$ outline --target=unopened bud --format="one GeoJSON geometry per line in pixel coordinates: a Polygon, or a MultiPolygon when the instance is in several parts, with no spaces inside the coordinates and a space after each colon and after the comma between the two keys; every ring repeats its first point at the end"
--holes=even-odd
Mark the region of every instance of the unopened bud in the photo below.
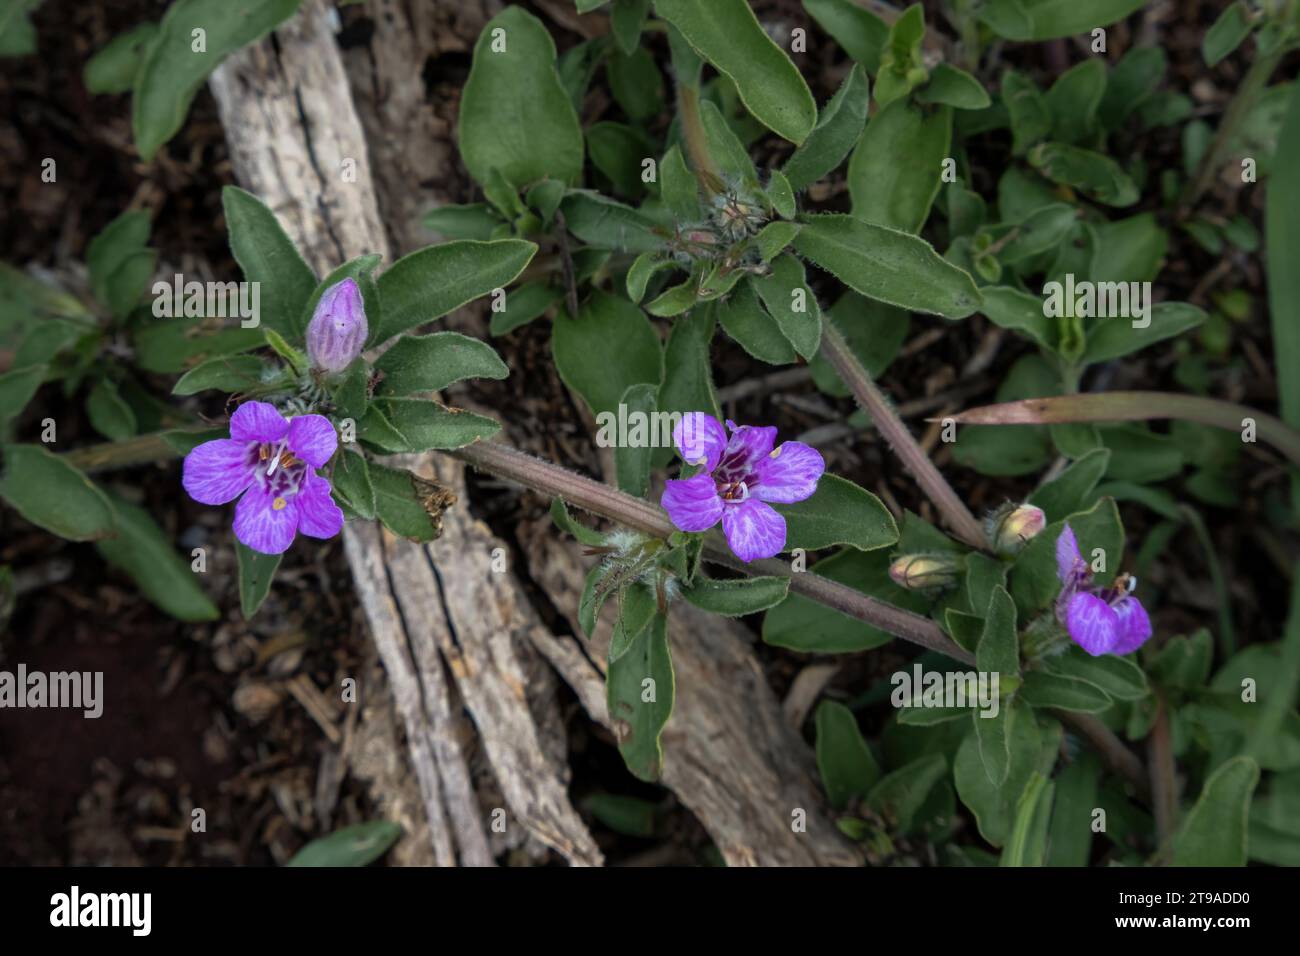
{"type": "Polygon", "coordinates": [[[889,575],[896,585],[909,590],[939,590],[957,586],[961,573],[962,559],[959,554],[913,554],[903,555],[895,559],[890,566],[889,575]]]}
{"type": "Polygon", "coordinates": [[[1047,523],[1045,513],[1038,507],[1028,504],[1022,504],[1014,507],[1006,507],[994,515],[990,525],[990,537],[995,551],[1003,555],[1009,556],[1017,554],[1030,539],[1042,532],[1047,523]]]}
{"type": "Polygon", "coordinates": [[[321,296],[307,330],[307,351],[313,366],[329,372],[342,372],[362,353],[369,332],[362,295],[355,279],[347,278],[327,289],[321,296]]]}

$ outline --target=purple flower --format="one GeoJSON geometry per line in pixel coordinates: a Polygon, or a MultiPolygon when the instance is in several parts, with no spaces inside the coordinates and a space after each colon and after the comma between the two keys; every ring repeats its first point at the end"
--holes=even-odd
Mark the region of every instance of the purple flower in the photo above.
{"type": "Polygon", "coordinates": [[[675,526],[685,532],[702,532],[721,522],[730,547],[737,556],[747,562],[774,556],[784,548],[786,537],[786,521],[769,503],[791,503],[805,500],[814,493],[825,466],[821,454],[803,442],[787,442],[773,450],[777,429],[773,427],[738,426],[727,420],[730,437],[717,420],[702,412],[687,413],[677,425],[672,436],[681,456],[690,464],[703,466],[703,472],[687,479],[669,480],[661,502],[675,526]]]}
{"type": "Polygon", "coordinates": [[[240,497],[233,526],[237,538],[250,549],[266,554],[279,554],[288,549],[298,531],[315,538],[330,538],[340,532],[344,515],[332,499],[329,481],[314,472],[333,456],[338,443],[334,427],[325,416],[309,414],[286,420],[271,404],[247,401],[236,410],[230,422],[230,438],[206,442],[194,448],[184,460],[182,485],[191,497],[203,504],[222,505],[240,497]]]}
{"type": "Polygon", "coordinates": [[[1056,617],[1066,628],[1071,638],[1093,657],[1108,653],[1123,655],[1137,650],[1153,634],[1148,614],[1139,601],[1131,595],[1137,581],[1130,575],[1120,575],[1112,586],[1105,588],[1094,586],[1088,565],[1082,558],[1075,535],[1067,522],[1056,543],[1056,557],[1062,589],[1056,603],[1056,617]]]}
{"type": "Polygon", "coordinates": [[[321,295],[307,330],[307,351],[313,365],[330,372],[342,372],[361,354],[369,331],[360,289],[354,278],[347,278],[330,287],[321,295]]]}

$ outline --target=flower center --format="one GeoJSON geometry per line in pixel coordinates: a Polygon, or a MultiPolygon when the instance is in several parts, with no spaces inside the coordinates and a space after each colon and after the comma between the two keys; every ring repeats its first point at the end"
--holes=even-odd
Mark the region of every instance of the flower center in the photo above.
{"type": "Polygon", "coordinates": [[[277,512],[287,506],[287,499],[299,492],[307,471],[306,464],[297,458],[287,446],[286,441],[275,443],[257,443],[250,445],[250,462],[255,474],[255,482],[260,489],[275,496],[272,506],[277,512]]]}
{"type": "Polygon", "coordinates": [[[743,502],[749,497],[749,489],[747,483],[743,480],[718,482],[718,494],[725,501],[743,502]]]}

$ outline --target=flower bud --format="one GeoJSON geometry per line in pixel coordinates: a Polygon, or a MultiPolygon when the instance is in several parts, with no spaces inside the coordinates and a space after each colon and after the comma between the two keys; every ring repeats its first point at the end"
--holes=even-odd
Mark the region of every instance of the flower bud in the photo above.
{"type": "Polygon", "coordinates": [[[347,278],[327,289],[321,296],[307,330],[307,350],[313,366],[329,372],[342,372],[362,353],[369,332],[362,296],[355,278],[347,278]]]}
{"type": "Polygon", "coordinates": [[[939,590],[957,586],[962,569],[962,555],[935,553],[931,554],[909,554],[898,557],[890,564],[889,572],[891,579],[900,587],[910,590],[939,590]]]}
{"type": "Polygon", "coordinates": [[[1042,532],[1047,522],[1045,514],[1040,508],[1029,504],[1022,504],[1014,507],[1007,506],[993,516],[990,526],[990,536],[993,547],[997,553],[1007,556],[1016,555],[1030,539],[1042,532]]]}

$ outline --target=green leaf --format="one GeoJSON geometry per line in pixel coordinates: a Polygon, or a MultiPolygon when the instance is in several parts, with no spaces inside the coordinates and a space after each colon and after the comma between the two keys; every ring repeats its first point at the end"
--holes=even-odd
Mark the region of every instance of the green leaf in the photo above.
{"type": "Polygon", "coordinates": [[[1132,47],[1109,73],[1105,91],[1098,112],[1103,125],[1109,130],[1117,130],[1138,107],[1149,101],[1164,75],[1167,64],[1166,53],[1159,47],[1132,47]]]}
{"type": "Polygon", "coordinates": [[[922,809],[931,791],[947,774],[947,763],[942,754],[929,754],[911,762],[885,776],[874,785],[865,800],[866,806],[892,824],[894,829],[905,835],[913,830],[917,815],[922,809]]]}
{"type": "MultiPolygon", "coordinates": [[[[628,435],[623,435],[614,445],[615,467],[619,490],[637,497],[644,497],[648,492],[655,447],[649,434],[643,441],[632,441],[628,435]]],[[[620,405],[626,406],[629,421],[634,414],[643,416],[650,429],[654,427],[658,390],[654,384],[640,383],[629,386],[620,399],[620,405]]]]}
{"type": "MultiPolygon", "coordinates": [[[[763,623],[762,636],[765,643],[794,650],[821,653],[845,653],[875,648],[892,641],[892,635],[795,593],[768,612],[763,623]]],[[[816,564],[811,570],[860,592],[914,612],[923,613],[929,609],[930,600],[924,595],[898,587],[889,577],[889,553],[884,550],[869,552],[847,549],[816,564]]]]}
{"type": "Polygon", "coordinates": [[[370,476],[368,463],[363,454],[345,447],[335,458],[335,465],[331,475],[332,492],[362,518],[372,521],[376,516],[376,492],[370,476]]]}
{"type": "Polygon", "coordinates": [[[294,341],[302,341],[305,326],[299,324],[305,306],[317,288],[317,279],[311,268],[306,264],[270,209],[252,194],[233,186],[225,186],[221,192],[232,253],[242,269],[246,281],[259,283],[260,326],[269,328],[294,341]]]}
{"type": "MultiPolygon", "coordinates": [[[[786,219],[793,218],[797,210],[793,188],[787,178],[778,170],[771,170],[770,179],[766,192],[768,198],[777,214],[786,219]]],[[[782,223],[773,223],[774,226],[782,223]]]]}
{"type": "MultiPolygon", "coordinates": [[[[1007,591],[1002,586],[994,586],[985,614],[983,631],[976,650],[976,665],[979,672],[988,674],[997,673],[1003,678],[1019,676],[1019,644],[1017,634],[1015,605],[1007,591]]],[[[979,712],[973,716],[980,757],[990,781],[999,786],[1006,780],[1010,767],[1009,731],[1010,709],[1004,705],[1000,707],[996,716],[987,716],[979,712]]]]}
{"type": "MultiPolygon", "coordinates": [[[[632,121],[642,123],[652,119],[662,112],[664,107],[662,76],[653,56],[644,48],[634,47],[632,51],[614,54],[608,59],[606,68],[611,92],[619,105],[632,121]]],[[[643,5],[648,8],[648,0],[643,0],[643,5]]]]}
{"type": "Polygon", "coordinates": [[[1002,706],[1006,716],[1006,737],[1010,756],[1008,773],[1002,785],[993,784],[985,770],[976,736],[973,732],[962,740],[954,760],[954,780],[960,800],[974,813],[981,836],[994,846],[1002,846],[1011,829],[1018,800],[1033,772],[1043,772],[1038,765],[1043,747],[1043,735],[1032,710],[1025,705],[1014,703],[1002,706]]]}
{"type": "Polygon", "coordinates": [[[536,244],[521,240],[503,239],[490,242],[463,240],[427,247],[402,257],[378,278],[378,288],[383,306],[382,327],[372,327],[370,344],[378,344],[414,327],[434,320],[472,301],[507,285],[520,275],[537,251],[536,244]]]}
{"type": "Polygon", "coordinates": [[[423,336],[403,336],[379,358],[376,367],[385,374],[379,387],[382,394],[405,395],[415,392],[439,391],[456,382],[471,378],[505,379],[510,372],[492,347],[481,341],[455,332],[444,332],[423,336]]]}
{"type": "Polygon", "coordinates": [[[1153,281],[1159,272],[1168,244],[1168,235],[1150,212],[1124,219],[1095,225],[1098,241],[1089,278],[1095,282],[1134,282],[1153,281]]]}
{"type": "Polygon", "coordinates": [[[940,63],[932,70],[929,83],[917,92],[916,99],[920,103],[945,105],[964,110],[981,110],[989,107],[992,101],[988,93],[976,78],[963,70],[946,63],[940,63]]]}
{"type": "Polygon", "coordinates": [[[786,552],[797,548],[816,550],[836,545],[848,545],[864,552],[887,547],[898,541],[898,529],[891,514],[878,497],[854,483],[835,475],[823,474],[812,497],[801,502],[774,506],[786,519],[787,529],[786,552]]]}
{"type": "Polygon", "coordinates": [[[214,358],[201,363],[182,375],[173,387],[172,394],[178,396],[189,396],[208,390],[219,390],[231,393],[240,392],[264,380],[268,367],[261,357],[249,355],[232,355],[214,358]]]}
{"type": "Polygon", "coordinates": [[[263,37],[298,11],[299,0],[177,0],[165,12],[156,36],[148,46],[133,80],[132,125],[136,147],[143,161],[150,162],[159,148],[181,129],[193,98],[211,73],[226,55],[263,37]],[[195,30],[202,31],[204,51],[196,51],[195,30]]]}
{"type": "Polygon", "coordinates": [[[649,587],[635,582],[618,593],[618,611],[612,630],[607,659],[611,665],[629,651],[638,638],[648,630],[657,612],[656,597],[649,587]]]}
{"type": "Polygon", "coordinates": [[[1093,834],[1092,827],[1094,809],[1098,807],[1098,783],[1101,771],[1096,754],[1084,750],[1072,761],[1066,764],[1054,779],[1056,789],[1048,840],[1046,865],[1083,867],[1089,863],[1093,834]]]}
{"type": "Polygon", "coordinates": [[[517,188],[548,177],[575,184],[581,174],[583,162],[583,139],[577,114],[557,72],[555,44],[543,23],[521,7],[509,6],[485,25],[475,47],[471,71],[463,92],[459,114],[459,148],[466,167],[477,181],[485,184],[494,169],[517,188]]]}
{"type": "Polygon", "coordinates": [[[649,158],[653,148],[646,137],[639,131],[625,124],[608,121],[602,121],[591,126],[587,131],[586,142],[588,154],[592,163],[613,185],[617,194],[634,199],[640,198],[646,192],[642,177],[642,160],[649,158]]]}
{"type": "Polygon", "coordinates": [[[390,468],[373,461],[368,463],[368,475],[373,488],[376,515],[386,528],[403,538],[422,543],[437,539],[441,533],[441,510],[426,508],[417,495],[426,495],[430,489],[430,483],[406,470],[390,468]]]}
{"type": "Polygon", "coordinates": [[[808,137],[817,119],[816,104],[798,69],[764,31],[745,0],[654,0],[655,11],[679,31],[693,49],[734,82],[742,101],[757,120],[786,139],[799,145],[808,137]]]}
{"type": "Polygon", "coordinates": [[[618,741],[619,749],[629,770],[640,779],[650,782],[657,780],[662,770],[663,755],[660,736],[671,715],[674,698],[674,678],[667,634],[667,619],[657,614],[653,621],[618,659],[610,663],[607,675],[607,697],[608,713],[618,741]]]}
{"type": "Polygon", "coordinates": [[[1108,709],[1112,703],[1109,696],[1093,684],[1071,677],[1040,671],[1030,671],[1025,675],[1023,684],[1018,692],[1021,699],[1035,707],[1048,708],[1087,713],[1099,713],[1108,709]]]}
{"type": "Polygon", "coordinates": [[[177,553],[172,542],[145,509],[112,494],[110,499],[116,516],[117,536],[96,542],[96,547],[105,560],[127,573],[150,601],[176,619],[187,622],[213,621],[220,617],[219,610],[198,585],[194,571],[177,553]]]}
{"type": "MultiPolygon", "coordinates": [[[[1277,154],[1285,159],[1268,179],[1265,219],[1266,233],[1265,249],[1272,336],[1274,345],[1280,416],[1291,426],[1300,428],[1300,270],[1293,265],[1300,260],[1300,83],[1292,84],[1284,119],[1277,141],[1277,154]]],[[[1293,509],[1300,515],[1300,474],[1293,470],[1291,484],[1293,509]]]]}
{"type": "Polygon", "coordinates": [[[1000,865],[1008,867],[1038,867],[1043,865],[1047,849],[1048,831],[1053,803],[1055,787],[1041,774],[1034,772],[1017,802],[1014,821],[1000,860],[1000,865]]]}
{"type": "Polygon", "coordinates": [[[113,509],[103,492],[80,471],[39,445],[7,444],[0,447],[0,497],[28,521],[60,537],[75,541],[88,541],[106,538],[116,533],[113,509]]]}
{"type": "MultiPolygon", "coordinates": [[[[1201,325],[1208,318],[1204,310],[1187,303],[1163,302],[1152,305],[1148,302],[1149,313],[1144,327],[1137,324],[1143,319],[1118,317],[1098,320],[1088,332],[1082,362],[1088,364],[1103,362],[1126,355],[1201,325]]],[[[1098,295],[1107,294],[1100,284],[1097,288],[1098,295]]]]}
{"type": "Polygon", "coordinates": [[[599,792],[585,796],[580,804],[582,810],[589,813],[605,826],[619,834],[643,839],[653,837],[655,830],[655,819],[659,809],[656,804],[640,798],[599,792]]]}
{"type": "Polygon", "coordinates": [[[946,106],[925,110],[903,99],[892,102],[872,117],[849,163],[847,176],[854,216],[858,219],[910,233],[917,233],[925,223],[940,186],[943,163],[950,153],[952,120],[951,108],[946,106]]]}
{"type": "Polygon", "coordinates": [[[815,746],[818,769],[830,804],[836,810],[844,810],[854,797],[864,798],[881,777],[881,771],[858,727],[856,719],[851,711],[841,703],[824,699],[818,706],[815,715],[816,742],[815,746]]]}
{"type": "Polygon", "coordinates": [[[764,611],[776,605],[786,598],[789,587],[789,579],[782,577],[753,577],[733,579],[712,579],[699,576],[691,587],[683,588],[682,594],[690,604],[709,612],[731,617],[739,617],[764,611]]]}
{"type": "Polygon", "coordinates": [[[582,307],[576,319],[562,313],[556,316],[552,328],[552,349],[557,370],[565,384],[584,398],[595,415],[605,410],[617,414],[617,404],[630,385],[644,383],[658,385],[663,375],[662,348],[658,337],[642,311],[627,300],[596,290],[582,307]]]}
{"type": "Polygon", "coordinates": [[[93,94],[114,94],[126,92],[132,88],[135,76],[148,46],[157,34],[159,29],[157,23],[145,22],[116,36],[87,61],[83,70],[83,82],[87,91],[93,94]]]}
{"type": "Polygon", "coordinates": [[[447,407],[428,399],[391,398],[374,401],[359,424],[358,434],[361,439],[389,452],[420,452],[432,449],[455,449],[489,437],[500,430],[499,422],[457,409],[447,407]],[[375,420],[374,415],[382,415],[383,421],[375,420]]]}
{"type": "Polygon", "coordinates": [[[979,309],[980,295],[969,275],[941,258],[926,241],[915,236],[840,214],[826,214],[806,217],[803,228],[794,241],[795,250],[864,296],[914,311],[942,315],[948,318],[964,318],[979,309]]]}
{"type": "Polygon", "coordinates": [[[794,255],[783,254],[774,261],[769,275],[752,280],[753,285],[767,310],[796,352],[808,359],[817,353],[821,340],[821,312],[815,296],[808,286],[803,265],[794,255]]]}
{"type": "Polygon", "coordinates": [[[93,428],[105,437],[113,441],[120,441],[135,436],[137,429],[136,417],[130,405],[122,398],[115,385],[107,379],[100,378],[88,393],[86,404],[87,415],[93,428]]]}
{"type": "Polygon", "coordinates": [[[580,543],[588,547],[596,547],[604,545],[606,537],[603,533],[598,532],[583,525],[572,518],[568,511],[564,501],[560,498],[553,498],[550,509],[550,515],[557,528],[571,535],[580,543]]]}
{"type": "Polygon", "coordinates": [[[611,28],[617,42],[624,54],[632,55],[639,47],[642,30],[650,8],[650,0],[615,0],[611,13],[611,28]]]}
{"type": "Polygon", "coordinates": [[[428,211],[421,218],[421,226],[439,235],[446,240],[469,240],[488,241],[503,222],[492,207],[485,203],[462,204],[447,204],[428,211]]]}
{"type": "Polygon", "coordinates": [[[710,310],[701,309],[674,321],[664,353],[664,379],[658,391],[657,407],[660,412],[675,413],[706,412],[715,418],[722,418],[715,393],[711,375],[710,348],[714,332],[714,321],[710,310]]]}
{"type": "Polygon", "coordinates": [[[1245,865],[1247,856],[1247,825],[1251,798],[1259,781],[1260,773],[1259,765],[1250,757],[1238,756],[1226,761],[1207,779],[1200,795],[1173,840],[1172,865],[1179,866],[1219,867],[1245,865]]]}
{"type": "Polygon", "coordinates": [[[925,81],[928,75],[921,49],[926,30],[923,7],[918,3],[913,3],[891,23],[888,41],[882,53],[880,70],[876,78],[875,98],[882,109],[891,103],[904,98],[917,86],[925,81]]]}
{"type": "MultiPolygon", "coordinates": [[[[795,191],[803,190],[838,168],[860,139],[867,121],[870,98],[870,83],[866,71],[860,66],[854,68],[822,110],[817,124],[803,144],[799,146],[782,167],[783,173],[795,191]]],[[[873,15],[853,7],[865,16],[873,15]]],[[[847,0],[831,0],[837,4],[847,0]]]]}
{"type": "Polygon", "coordinates": [[[1052,128],[1052,117],[1045,98],[1032,79],[1015,70],[1007,70],[1003,76],[1001,87],[1002,99],[1008,111],[1013,137],[1013,155],[1022,155],[1033,145],[1049,136],[1052,128]]]}
{"type": "Polygon", "coordinates": [[[1115,161],[1100,153],[1063,143],[1047,142],[1034,147],[1028,154],[1029,163],[1046,177],[1059,184],[1070,186],[1095,201],[1111,206],[1124,207],[1134,204],[1139,198],[1138,187],[1115,161]]]}
{"type": "Polygon", "coordinates": [[[594,193],[584,192],[573,192],[566,196],[561,205],[567,229],[585,243],[594,247],[633,253],[655,252],[664,248],[665,240],[655,233],[656,223],[635,209],[594,193]]]}
{"type": "Polygon", "coordinates": [[[1021,332],[1043,348],[1054,351],[1057,338],[1056,320],[1044,315],[1042,298],[1010,287],[989,286],[980,290],[983,301],[981,312],[995,324],[1001,327],[1021,332]]]}
{"type": "Polygon", "coordinates": [[[1073,144],[1081,144],[1095,138],[1097,113],[1104,94],[1107,80],[1107,70],[1104,61],[1099,58],[1089,58],[1062,73],[1046,93],[1045,100],[1052,115],[1052,138],[1057,141],[1073,144]]]}
{"type": "Polygon", "coordinates": [[[1210,28],[1205,33],[1202,42],[1202,54],[1207,66],[1214,67],[1234,51],[1248,36],[1255,25],[1250,9],[1242,0],[1236,0],[1221,12],[1210,28]]]}
{"type": "Polygon", "coordinates": [[[1091,505],[1093,491],[1105,473],[1110,459],[1110,451],[1104,448],[1098,448],[1083,455],[1053,480],[1038,488],[1029,498],[1029,503],[1036,505],[1045,512],[1049,521],[1061,520],[1091,505]]]}
{"type": "Polygon", "coordinates": [[[280,554],[270,555],[257,552],[249,548],[241,542],[235,542],[239,575],[239,588],[241,611],[246,619],[251,619],[268,596],[271,585],[282,558],[280,554]]]}
{"type": "Polygon", "coordinates": [[[701,217],[701,208],[699,198],[699,186],[694,175],[688,168],[679,146],[675,143],[666,153],[660,165],[661,188],[663,200],[678,221],[691,222],[701,217]]]}
{"type": "Polygon", "coordinates": [[[1125,18],[1143,6],[1146,0],[1091,0],[1087,3],[1079,3],[1075,0],[988,0],[979,11],[980,20],[998,35],[1006,39],[1021,41],[1054,39],[1089,33],[1097,27],[1105,27],[1125,18]]]}
{"type": "Polygon", "coordinates": [[[37,48],[37,38],[35,28],[29,19],[29,13],[37,7],[42,0],[6,0],[0,7],[0,57],[20,57],[35,53],[37,48]]]}
{"type": "Polygon", "coordinates": [[[1048,673],[1084,681],[1097,688],[1109,696],[1121,700],[1139,700],[1147,696],[1149,692],[1146,676],[1141,669],[1130,659],[1113,655],[1091,656],[1075,645],[1064,653],[1048,658],[1044,663],[1048,673]]]}
{"type": "Polygon", "coordinates": [[[500,312],[492,311],[489,333],[494,336],[502,336],[542,316],[565,297],[562,290],[543,281],[534,281],[515,286],[510,289],[503,300],[503,308],[500,312]]]}
{"type": "Polygon", "coordinates": [[[777,365],[793,363],[796,359],[796,353],[776,322],[763,307],[751,282],[741,282],[734,293],[716,305],[716,316],[723,329],[752,356],[769,364],[777,365]]]}
{"type": "Polygon", "coordinates": [[[803,0],[803,6],[810,16],[859,64],[872,74],[877,73],[880,67],[881,54],[889,38],[890,28],[880,17],[849,0],[803,0]]]}
{"type": "Polygon", "coordinates": [[[363,867],[382,856],[399,838],[403,831],[399,824],[386,820],[374,820],[342,828],[324,837],[311,841],[295,854],[286,865],[293,867],[363,867]]]}
{"type": "Polygon", "coordinates": [[[0,428],[17,417],[34,396],[44,380],[48,367],[45,363],[19,368],[0,374],[0,428]]]}

